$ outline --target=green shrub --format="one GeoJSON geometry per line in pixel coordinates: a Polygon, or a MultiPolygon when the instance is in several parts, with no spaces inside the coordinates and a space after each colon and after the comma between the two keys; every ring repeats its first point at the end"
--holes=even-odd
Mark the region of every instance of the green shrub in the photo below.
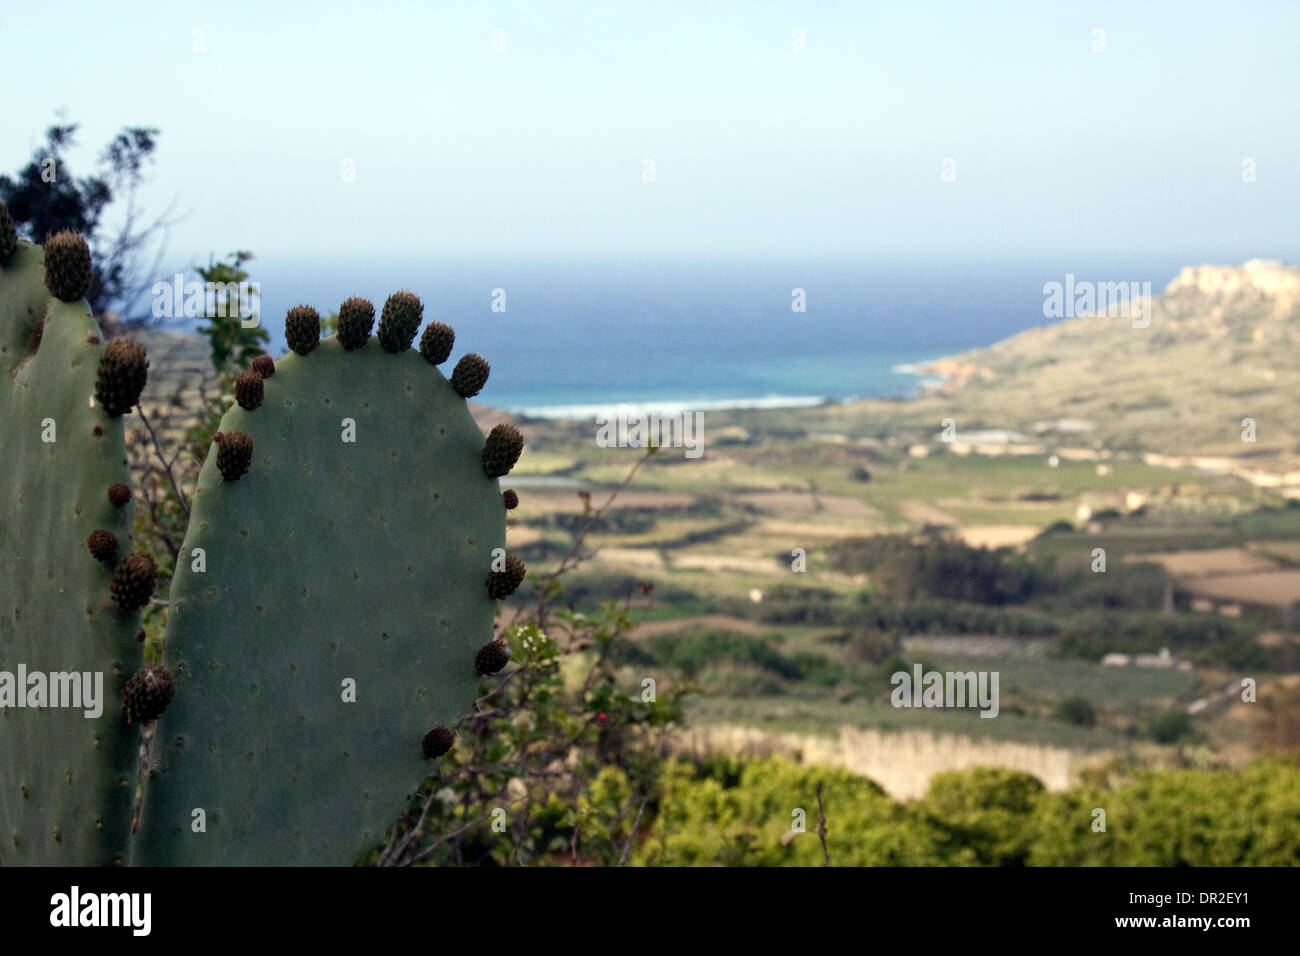
{"type": "Polygon", "coordinates": [[[1030,822],[1034,837],[1028,863],[1039,866],[1300,866],[1300,772],[1294,764],[1266,761],[1251,765],[1241,772],[1190,770],[1143,773],[1133,784],[1113,789],[1085,788],[1043,795],[1030,822]],[[1105,811],[1105,832],[1093,828],[1097,810],[1105,811]]]}
{"type": "Polygon", "coordinates": [[[1243,670],[1272,668],[1285,663],[1281,649],[1265,649],[1256,642],[1254,631],[1248,626],[1216,616],[1184,614],[1169,615],[1111,610],[1086,612],[1071,617],[1066,625],[1066,632],[1058,645],[1058,652],[1065,656],[1096,660],[1106,653],[1155,653],[1167,646],[1175,655],[1200,663],[1243,670]]]}
{"type": "Polygon", "coordinates": [[[828,849],[833,865],[1170,866],[1300,866],[1300,767],[1276,761],[1257,762],[1240,773],[1223,770],[1143,772],[1134,782],[1113,788],[1086,787],[1050,794],[1030,775],[1004,769],[982,768],[936,775],[925,798],[903,805],[892,800],[873,783],[842,770],[798,765],[777,759],[748,761],[714,757],[698,765],[680,761],[664,764],[657,814],[633,859],[651,865],[822,865],[823,855],[817,832],[817,782],[823,783],[828,849]],[[805,832],[793,833],[794,810],[804,810],[805,832]],[[1105,810],[1105,831],[1093,831],[1096,810],[1105,810]]]}
{"type": "Polygon", "coordinates": [[[1115,609],[1149,611],[1159,611],[1163,605],[1168,576],[1166,571],[1158,564],[1142,562],[1124,564],[1105,573],[1093,573],[1090,568],[1076,572],[1062,582],[1063,594],[1060,600],[1053,603],[1068,609],[1115,609]]]}
{"type": "Polygon", "coordinates": [[[1194,731],[1190,718],[1184,710],[1178,709],[1171,709],[1150,720],[1147,730],[1149,736],[1157,742],[1163,744],[1175,744],[1194,737],[1194,731]]]}
{"type": "Polygon", "coordinates": [[[851,679],[854,675],[841,661],[837,661],[823,654],[812,652],[799,652],[794,655],[793,660],[802,680],[809,684],[822,687],[834,687],[851,679]]]}
{"type": "Polygon", "coordinates": [[[934,600],[913,602],[905,604],[863,602],[855,614],[855,623],[866,629],[907,634],[971,634],[1028,637],[1050,636],[1059,632],[1059,626],[1050,616],[1028,609],[997,607],[951,601],[934,600]]]}
{"type": "Polygon", "coordinates": [[[917,825],[932,832],[934,845],[940,849],[942,865],[981,865],[1024,866],[1032,847],[1032,835],[1022,823],[1032,814],[1044,788],[1040,782],[1028,774],[1000,768],[977,768],[970,771],[940,773],[933,778],[926,797],[908,808],[917,825]]]}
{"type": "Polygon", "coordinates": [[[838,541],[830,550],[832,562],[844,572],[869,574],[878,593],[896,602],[933,598],[984,604],[1001,604],[1026,600],[1045,589],[1049,585],[1041,571],[1024,558],[1005,549],[974,548],[957,539],[938,534],[933,534],[919,542],[906,535],[882,535],[838,541]]]}
{"type": "Polygon", "coordinates": [[[674,668],[690,676],[696,676],[709,667],[725,662],[755,665],[784,679],[793,680],[803,676],[797,663],[777,650],[764,638],[727,632],[697,632],[683,635],[664,635],[631,644],[626,659],[629,664],[656,664],[674,668]]]}
{"type": "Polygon", "coordinates": [[[777,759],[746,762],[720,776],[717,764],[706,768],[679,761],[665,764],[658,813],[650,832],[635,853],[638,862],[650,865],[821,865],[823,859],[818,830],[817,784],[822,782],[827,821],[827,847],[835,865],[919,865],[933,860],[932,849],[924,844],[924,835],[906,825],[905,812],[871,781],[843,770],[804,766],[777,759]],[[798,820],[802,820],[803,832],[793,830],[798,820]]]}
{"type": "Polygon", "coordinates": [[[1088,727],[1094,726],[1096,722],[1096,712],[1092,705],[1087,699],[1077,696],[1073,696],[1060,701],[1054,710],[1053,716],[1057,719],[1077,726],[1088,727]]]}

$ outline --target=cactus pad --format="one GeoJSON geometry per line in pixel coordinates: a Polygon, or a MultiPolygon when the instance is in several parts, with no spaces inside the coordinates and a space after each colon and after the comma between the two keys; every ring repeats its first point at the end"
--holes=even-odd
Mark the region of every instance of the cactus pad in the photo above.
{"type": "Polygon", "coordinates": [[[6,485],[0,498],[0,773],[0,865],[90,865],[120,862],[127,850],[134,779],[135,739],[116,702],[125,677],[139,667],[138,614],[121,611],[111,598],[114,567],[91,553],[92,532],[102,557],[111,538],[129,547],[133,514],[130,498],[109,490],[128,481],[122,421],[94,400],[97,374],[107,349],[88,305],[72,294],[88,286],[89,260],[79,236],[61,233],[49,255],[38,246],[7,236],[8,212],[0,219],[0,397],[0,453],[6,485]],[[100,674],[99,717],[86,716],[86,707],[51,707],[54,683],[49,684],[45,707],[17,706],[16,694],[26,703],[41,702],[16,681],[21,666],[29,674],[88,674],[91,693],[100,674]]]}
{"type": "Polygon", "coordinates": [[[337,335],[282,359],[257,409],[231,408],[202,470],[172,594],[165,649],[176,683],[176,697],[158,723],[153,775],[145,799],[136,860],[162,864],[351,864],[376,843],[429,770],[428,758],[445,752],[477,689],[476,651],[492,636],[495,608],[483,582],[506,535],[499,483],[483,471],[484,437],[448,380],[420,354],[411,351],[413,296],[390,297],[378,335],[395,348],[349,347],[337,335]],[[237,434],[251,442],[247,469],[238,482],[225,480],[220,460],[237,434]],[[206,568],[198,572],[184,555],[203,548],[206,568]],[[196,809],[204,810],[206,832],[191,827],[196,809]]]}

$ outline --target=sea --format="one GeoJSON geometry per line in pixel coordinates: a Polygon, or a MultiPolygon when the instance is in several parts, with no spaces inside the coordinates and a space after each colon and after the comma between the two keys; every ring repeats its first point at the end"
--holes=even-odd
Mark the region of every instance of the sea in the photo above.
{"type": "Polygon", "coordinates": [[[917,368],[927,361],[990,344],[1028,328],[1045,324],[1043,285],[1074,273],[1077,281],[1150,281],[1158,294],[1183,265],[1175,262],[1018,261],[1014,263],[748,260],[685,261],[634,257],[594,260],[350,262],[332,265],[257,258],[249,264],[250,278],[260,283],[262,319],[273,338],[272,353],[284,350],[283,317],[288,308],[306,302],[326,315],[352,294],[370,298],[378,310],[389,293],[408,288],[423,298],[426,319],[438,318],[456,329],[456,346],[446,372],[461,353],[478,352],[491,362],[490,382],[478,400],[498,408],[539,417],[587,418],[620,405],[655,411],[811,405],[869,397],[908,397],[925,384],[917,368]]]}

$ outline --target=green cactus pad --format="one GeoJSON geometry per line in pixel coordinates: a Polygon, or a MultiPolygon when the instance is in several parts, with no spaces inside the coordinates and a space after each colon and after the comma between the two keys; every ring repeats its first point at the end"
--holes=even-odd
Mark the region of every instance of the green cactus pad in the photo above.
{"type": "Polygon", "coordinates": [[[157,724],[153,775],[146,795],[135,862],[151,864],[351,864],[377,843],[430,769],[424,741],[432,728],[454,728],[478,689],[474,654],[493,636],[494,604],[483,584],[496,549],[504,547],[505,519],[499,483],[483,474],[483,435],[445,376],[414,350],[347,349],[335,338],[327,338],[307,357],[290,354],[281,360],[258,409],[231,408],[220,423],[224,438],[241,431],[255,446],[248,470],[237,482],[223,480],[212,449],[201,472],[183,549],[204,548],[206,570],[198,573],[183,556],[172,586],[165,655],[176,680],[176,696],[157,724]],[[193,832],[198,809],[202,809],[207,832],[193,832]],[[345,699],[354,680],[355,703],[345,699]]]}
{"type": "MultiPolygon", "coordinates": [[[[83,673],[102,674],[101,716],[86,718],[85,708],[0,706],[0,865],[104,865],[122,860],[127,850],[135,779],[136,732],[125,723],[118,695],[127,676],[138,668],[141,652],[135,640],[140,616],[120,611],[109,595],[113,566],[89,553],[88,540],[97,529],[113,534],[128,551],[134,510],[129,499],[114,505],[107,490],[129,480],[122,418],[109,418],[94,400],[99,361],[107,347],[85,301],[61,302],[47,288],[43,249],[20,239],[0,273],[0,456],[5,479],[0,501],[0,673],[83,673]]],[[[74,281],[80,265],[64,263],[74,281]]]]}

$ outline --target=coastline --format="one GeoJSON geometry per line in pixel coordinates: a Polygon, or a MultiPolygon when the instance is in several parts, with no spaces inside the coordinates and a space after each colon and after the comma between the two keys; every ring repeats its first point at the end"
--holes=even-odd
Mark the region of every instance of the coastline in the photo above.
{"type": "Polygon", "coordinates": [[[900,395],[881,394],[817,395],[774,394],[732,398],[670,399],[658,398],[641,401],[596,402],[547,405],[503,404],[499,406],[509,414],[526,419],[554,421],[584,421],[599,417],[612,417],[633,412],[650,414],[671,415],[702,411],[773,410],[814,407],[833,404],[849,405],[864,401],[889,400],[907,401],[944,391],[974,372],[976,367],[960,360],[960,356],[945,356],[923,361],[896,364],[888,368],[891,374],[912,376],[915,380],[907,393],[900,395]]]}
{"type": "Polygon", "coordinates": [[[989,371],[976,365],[965,358],[965,353],[946,356],[905,367],[900,365],[897,370],[906,370],[920,379],[918,386],[919,392],[915,397],[934,395],[951,395],[973,376],[978,374],[985,377],[992,375],[989,371]]]}

